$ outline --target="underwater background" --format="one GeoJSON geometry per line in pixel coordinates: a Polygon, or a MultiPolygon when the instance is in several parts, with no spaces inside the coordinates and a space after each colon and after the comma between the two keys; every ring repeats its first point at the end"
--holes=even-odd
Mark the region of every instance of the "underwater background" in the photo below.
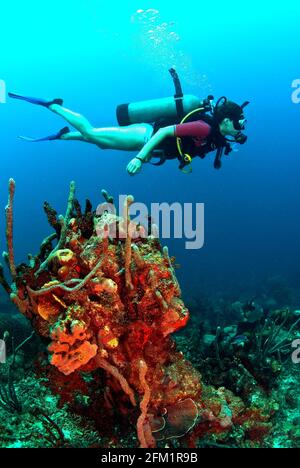
{"type": "Polygon", "coordinates": [[[173,85],[167,69],[175,65],[182,82],[183,91],[203,98],[211,93],[217,98],[224,94],[236,102],[251,101],[246,111],[248,143],[224,160],[222,170],[216,171],[212,169],[213,155],[193,163],[193,173],[189,178],[177,169],[177,161],[170,161],[162,167],[145,166],[137,177],[130,178],[125,170],[131,154],[105,150],[75,142],[53,142],[29,145],[17,139],[18,135],[43,136],[62,128],[65,123],[56,116],[38,107],[10,100],[0,107],[2,160],[0,198],[6,201],[6,182],[11,175],[17,182],[15,234],[17,258],[22,260],[28,252],[34,253],[39,240],[47,234],[47,226],[41,208],[43,201],[48,200],[58,209],[63,210],[69,181],[75,179],[80,196],[98,202],[100,189],[104,187],[114,194],[132,193],[136,200],[144,202],[205,202],[205,246],[200,250],[185,250],[181,239],[167,242],[182,268],[178,273],[182,284],[191,289],[207,286],[215,291],[257,285],[271,275],[282,275],[292,284],[299,288],[300,229],[299,212],[299,107],[291,101],[292,81],[298,78],[298,22],[300,6],[297,2],[288,2],[286,8],[276,3],[262,5],[259,1],[247,6],[239,2],[217,3],[213,10],[204,3],[190,2],[187,8],[182,4],[167,1],[155,2],[117,2],[114,12],[106,1],[54,2],[47,7],[31,2],[17,2],[12,21],[12,7],[1,5],[1,79],[5,80],[8,90],[41,97],[63,97],[66,106],[85,115],[96,127],[116,125],[115,109],[118,104],[173,95],[173,85]],[[143,16],[135,11],[149,8],[155,10],[143,16]]]}
{"type": "MultiPolygon", "coordinates": [[[[16,262],[26,261],[28,252],[35,254],[43,238],[49,234],[49,227],[42,209],[44,200],[48,200],[57,211],[64,213],[70,180],[76,180],[77,197],[83,202],[87,197],[96,205],[101,201],[100,192],[103,187],[114,195],[131,193],[139,202],[200,202],[205,203],[205,244],[201,250],[185,250],[183,239],[163,241],[180,266],[176,273],[185,301],[200,303],[203,297],[229,297],[231,301],[248,300],[270,290],[274,284],[281,291],[271,297],[278,300],[278,306],[300,307],[300,247],[299,138],[300,106],[292,102],[292,81],[300,77],[299,62],[299,2],[227,2],[173,2],[169,0],[153,1],[108,2],[100,0],[71,0],[42,3],[30,1],[0,4],[0,79],[4,80],[8,91],[34,96],[63,98],[65,106],[84,115],[97,127],[117,125],[115,111],[117,104],[174,95],[173,84],[168,72],[169,67],[175,67],[182,82],[183,92],[204,98],[211,93],[217,99],[223,95],[239,103],[249,100],[250,104],[246,109],[248,142],[224,159],[221,171],[213,170],[213,154],[208,155],[205,160],[195,159],[191,176],[180,173],[176,159],[160,167],[145,165],[141,174],[131,178],[126,171],[126,166],[133,153],[100,149],[83,143],[58,141],[32,144],[18,140],[18,135],[43,136],[58,130],[65,125],[62,119],[40,107],[7,98],[7,102],[0,105],[0,145],[1,151],[0,200],[3,208],[7,200],[7,181],[12,176],[16,181],[14,242],[16,262]]],[[[4,210],[0,222],[0,243],[5,249],[5,219],[4,210]]]]}

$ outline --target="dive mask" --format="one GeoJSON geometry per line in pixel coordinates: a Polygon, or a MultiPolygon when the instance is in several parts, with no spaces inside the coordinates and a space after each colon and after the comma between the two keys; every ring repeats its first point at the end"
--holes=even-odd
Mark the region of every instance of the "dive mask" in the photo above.
{"type": "Polygon", "coordinates": [[[243,114],[239,120],[235,120],[233,121],[233,125],[236,131],[237,130],[244,130],[247,123],[247,121],[244,117],[243,114]]]}

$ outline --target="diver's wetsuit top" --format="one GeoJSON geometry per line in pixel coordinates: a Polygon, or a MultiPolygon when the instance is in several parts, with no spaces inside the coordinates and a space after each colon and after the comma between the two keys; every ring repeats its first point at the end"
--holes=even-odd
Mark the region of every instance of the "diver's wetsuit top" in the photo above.
{"type": "Polygon", "coordinates": [[[174,131],[175,137],[192,137],[193,140],[196,146],[200,146],[206,139],[209,135],[211,131],[211,126],[207,123],[202,120],[196,120],[198,121],[191,122],[175,125],[174,131]]]}
{"type": "MultiPolygon", "coordinates": [[[[214,150],[216,148],[212,148],[212,140],[214,131],[212,126],[203,120],[195,120],[195,121],[174,125],[174,136],[180,138],[182,142],[184,150],[187,153],[193,158],[197,156],[204,158],[207,153],[214,150]]],[[[157,150],[163,150],[166,159],[176,159],[178,156],[178,151],[175,137],[168,137],[157,148],[157,150]]],[[[154,133],[159,129],[155,128],[154,133]]]]}

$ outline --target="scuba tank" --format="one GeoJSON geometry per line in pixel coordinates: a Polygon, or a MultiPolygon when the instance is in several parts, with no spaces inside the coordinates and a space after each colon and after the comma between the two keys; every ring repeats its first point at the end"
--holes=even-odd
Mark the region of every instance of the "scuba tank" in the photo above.
{"type": "MultiPolygon", "coordinates": [[[[165,97],[167,98],[162,98],[137,102],[126,104],[122,104],[118,106],[116,111],[117,115],[117,119],[120,126],[126,126],[131,124],[146,123],[151,123],[162,120],[178,121],[178,115],[175,97],[165,97]]],[[[200,99],[193,95],[184,95],[182,101],[183,113],[186,114],[195,109],[201,106],[202,103],[200,99]]]]}
{"type": "MultiPolygon", "coordinates": [[[[175,88],[175,95],[171,97],[156,99],[118,105],[116,111],[117,119],[120,126],[126,126],[131,124],[146,123],[152,123],[160,121],[180,122],[183,117],[199,107],[203,107],[208,100],[202,100],[194,95],[188,94],[183,94],[179,79],[175,69],[171,68],[169,71],[173,80],[175,88]]],[[[212,98],[212,95],[207,98],[212,98]]]]}

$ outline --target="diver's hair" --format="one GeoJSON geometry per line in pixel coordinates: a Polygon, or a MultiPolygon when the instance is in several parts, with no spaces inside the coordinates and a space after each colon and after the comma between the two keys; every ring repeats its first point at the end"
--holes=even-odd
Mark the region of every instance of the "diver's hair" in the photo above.
{"type": "Polygon", "coordinates": [[[242,118],[243,118],[243,111],[242,107],[235,103],[231,101],[228,100],[222,104],[218,105],[215,109],[214,115],[215,121],[219,124],[226,118],[228,118],[232,120],[238,120],[242,118]]]}

